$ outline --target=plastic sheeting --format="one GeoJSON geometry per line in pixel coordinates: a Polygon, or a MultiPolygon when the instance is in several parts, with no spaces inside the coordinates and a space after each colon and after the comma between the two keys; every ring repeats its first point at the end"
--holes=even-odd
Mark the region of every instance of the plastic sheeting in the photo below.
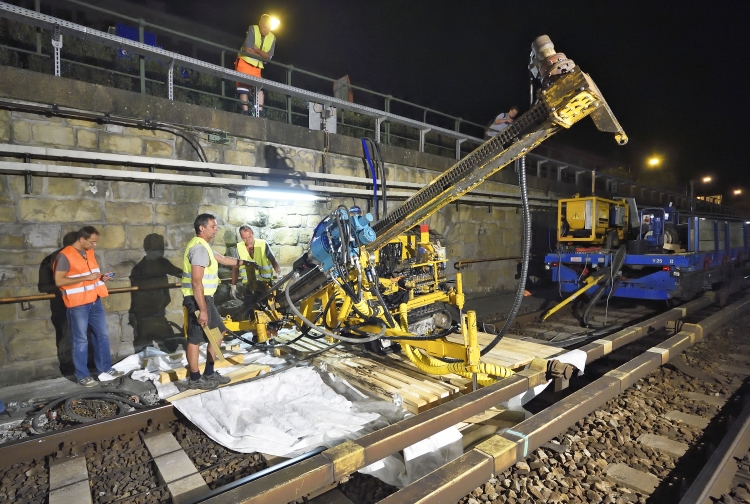
{"type": "MultiPolygon", "coordinates": [[[[516,411],[526,411],[522,406],[530,401],[537,396],[542,393],[551,382],[551,379],[545,383],[537,386],[531,389],[526,392],[512,398],[506,403],[502,403],[502,406],[508,409],[516,411]]],[[[567,364],[571,364],[578,369],[579,376],[583,374],[585,367],[587,356],[586,352],[579,350],[573,350],[551,358],[567,364]]]]}
{"type": "Polygon", "coordinates": [[[321,445],[332,445],[335,440],[345,439],[379,417],[375,412],[357,411],[347,399],[325,384],[319,374],[311,368],[299,367],[263,379],[215,390],[175,401],[174,406],[213,440],[226,447],[243,453],[260,452],[276,456],[292,456],[321,445]]]}

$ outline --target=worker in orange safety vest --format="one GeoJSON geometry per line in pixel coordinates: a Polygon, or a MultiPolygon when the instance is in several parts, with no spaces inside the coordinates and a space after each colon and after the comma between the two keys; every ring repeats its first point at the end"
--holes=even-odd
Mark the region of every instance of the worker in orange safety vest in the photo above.
{"type": "Polygon", "coordinates": [[[99,373],[98,377],[100,381],[110,381],[124,374],[112,368],[109,339],[104,309],[100,299],[109,296],[105,283],[113,277],[113,273],[102,275],[94,250],[98,242],[99,232],[93,226],[85,226],[78,231],[76,241],[71,245],[63,248],[55,259],[53,266],[55,285],[60,288],[67,313],[75,374],[79,384],[86,387],[95,386],[97,382],[92,378],[88,368],[88,347],[87,332],[91,329],[95,365],[99,373]]]}

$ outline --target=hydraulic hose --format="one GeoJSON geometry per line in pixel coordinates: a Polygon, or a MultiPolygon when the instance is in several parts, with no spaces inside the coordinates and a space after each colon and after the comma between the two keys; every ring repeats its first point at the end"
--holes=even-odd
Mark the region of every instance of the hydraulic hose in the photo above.
{"type": "MultiPolygon", "coordinates": [[[[435,359],[417,350],[413,349],[410,345],[404,344],[402,346],[408,358],[412,362],[421,370],[429,374],[441,375],[450,374],[457,374],[466,378],[473,378],[474,373],[466,369],[466,364],[462,362],[450,363],[446,363],[435,359]]],[[[497,378],[505,378],[514,374],[512,370],[501,366],[480,362],[478,366],[477,378],[477,382],[483,386],[489,385],[495,382],[497,378]]]]}
{"type": "Polygon", "coordinates": [[[373,182],[373,205],[375,212],[375,219],[379,221],[379,210],[377,196],[377,174],[371,158],[371,156],[367,144],[367,138],[362,138],[362,143],[363,149],[373,182]]]}
{"type": "Polygon", "coordinates": [[[354,338],[350,338],[335,334],[322,327],[316,325],[311,321],[302,315],[302,314],[296,307],[292,301],[289,292],[291,287],[297,280],[297,278],[293,278],[286,285],[284,292],[289,308],[301,321],[311,329],[323,334],[331,338],[339,340],[344,342],[358,344],[374,341],[380,338],[385,332],[385,326],[383,326],[379,334],[373,334],[368,337],[360,339],[354,338]]]}
{"type": "Polygon", "coordinates": [[[127,407],[132,407],[136,409],[145,409],[151,407],[143,403],[142,399],[137,394],[122,390],[117,391],[106,391],[80,392],[61,397],[50,402],[45,405],[32,417],[31,424],[34,430],[41,433],[47,430],[39,424],[42,417],[48,414],[49,411],[61,405],[62,405],[62,413],[74,420],[81,422],[88,422],[96,420],[96,418],[83,417],[78,415],[71,411],[71,403],[76,400],[98,400],[114,404],[117,408],[117,412],[116,416],[120,416],[125,413],[127,407]],[[137,397],[139,402],[130,400],[131,397],[137,397]]]}
{"type": "Polygon", "coordinates": [[[523,236],[521,269],[519,282],[514,302],[503,326],[492,341],[485,347],[481,350],[480,355],[485,355],[495,347],[511,327],[522,302],[526,285],[531,244],[531,220],[530,216],[528,194],[526,180],[526,156],[520,157],[520,166],[518,172],[519,184],[522,206],[523,236]]]}
{"type": "Polygon", "coordinates": [[[603,295],[607,287],[610,287],[610,292],[613,292],[618,286],[621,280],[620,276],[614,277],[622,267],[624,263],[626,255],[626,250],[625,246],[620,246],[612,259],[611,270],[612,274],[609,276],[604,275],[599,286],[589,301],[584,312],[581,321],[584,327],[589,327],[588,319],[591,311],[603,295]]]}

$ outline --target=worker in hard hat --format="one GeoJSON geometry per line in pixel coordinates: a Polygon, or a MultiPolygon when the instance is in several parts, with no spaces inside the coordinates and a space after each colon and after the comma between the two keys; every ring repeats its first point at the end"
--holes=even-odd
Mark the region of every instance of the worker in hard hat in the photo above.
{"type": "MultiPolygon", "coordinates": [[[[235,62],[235,70],[258,78],[262,76],[261,72],[264,67],[263,61],[252,57],[256,56],[270,61],[274,55],[276,40],[275,35],[270,31],[278,25],[278,21],[267,14],[263,14],[257,25],[252,25],[248,28],[245,41],[235,62]]],[[[236,85],[242,108],[242,114],[249,115],[249,89],[247,84],[237,82],[236,85]]],[[[258,93],[259,112],[263,110],[264,94],[261,89],[258,93]]]]}
{"type": "Polygon", "coordinates": [[[230,293],[234,299],[238,299],[237,285],[238,275],[241,280],[244,293],[245,307],[252,307],[256,299],[270,287],[274,272],[278,275],[280,271],[280,267],[270,248],[265,240],[255,238],[253,229],[247,223],[239,227],[239,234],[242,242],[237,244],[237,255],[240,260],[255,262],[255,267],[239,266],[232,269],[232,283],[230,293]]]}

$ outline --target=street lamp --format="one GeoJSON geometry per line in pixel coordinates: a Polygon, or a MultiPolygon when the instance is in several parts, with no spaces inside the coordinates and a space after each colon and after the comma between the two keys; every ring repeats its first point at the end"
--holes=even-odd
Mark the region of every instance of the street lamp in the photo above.
{"type": "MultiPolygon", "coordinates": [[[[690,190],[690,209],[691,215],[694,210],[694,184],[697,180],[689,180],[690,190]]],[[[711,176],[705,176],[700,179],[700,182],[704,183],[709,183],[713,180],[711,176]]]]}
{"type": "Polygon", "coordinates": [[[656,167],[660,165],[661,163],[661,159],[655,156],[650,157],[647,161],[648,166],[652,167],[656,167]]]}
{"type": "Polygon", "coordinates": [[[743,191],[741,190],[743,189],[735,189],[733,192],[734,195],[741,195],[743,191]]]}

